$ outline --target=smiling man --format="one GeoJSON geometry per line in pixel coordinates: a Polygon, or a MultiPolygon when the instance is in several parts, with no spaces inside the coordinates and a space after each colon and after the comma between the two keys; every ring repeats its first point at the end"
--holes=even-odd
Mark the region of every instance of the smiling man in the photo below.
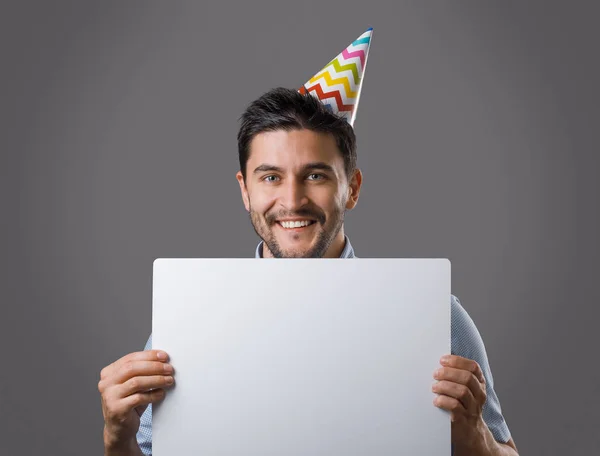
{"type": "MultiPolygon", "coordinates": [[[[240,186],[244,203],[256,232],[263,241],[261,256],[281,258],[287,257],[330,258],[339,257],[346,243],[343,226],[345,210],[353,208],[356,204],[362,180],[361,172],[355,169],[355,156],[348,154],[346,160],[340,153],[334,137],[325,131],[313,131],[292,118],[293,113],[269,113],[262,99],[251,108],[262,120],[260,125],[281,122],[281,116],[287,114],[291,129],[287,130],[264,131],[253,138],[251,146],[244,138],[252,134],[252,120],[245,120],[240,133],[242,148],[240,152],[241,170],[236,176],[240,186]]],[[[291,98],[285,91],[273,91],[272,97],[291,98]]],[[[352,128],[340,119],[338,128],[347,130],[352,128]]],[[[354,149],[353,137],[347,145],[354,149]]]]}
{"type": "MultiPolygon", "coordinates": [[[[357,167],[356,139],[352,125],[356,104],[347,112],[333,109],[320,99],[324,92],[314,89],[316,82],[312,78],[313,85],[300,90],[274,89],[250,104],[242,116],[238,139],[240,169],[236,175],[243,201],[255,231],[262,240],[257,246],[255,256],[259,258],[355,258],[354,250],[344,231],[344,213],[357,205],[362,182],[362,173],[357,167]]],[[[451,353],[441,358],[439,368],[433,372],[435,399],[432,405],[450,412],[453,454],[475,456],[517,455],[516,448],[502,414],[484,344],[474,323],[456,297],[451,296],[451,353]]],[[[165,352],[152,348],[151,334],[143,351],[128,354],[102,369],[98,386],[101,395],[104,419],[104,435],[105,455],[152,455],[152,404],[163,400],[169,387],[174,381],[174,371],[165,352]]],[[[353,43],[354,48],[368,42],[363,35],[353,43]]],[[[361,57],[355,50],[346,54],[353,58],[361,57]]]]}

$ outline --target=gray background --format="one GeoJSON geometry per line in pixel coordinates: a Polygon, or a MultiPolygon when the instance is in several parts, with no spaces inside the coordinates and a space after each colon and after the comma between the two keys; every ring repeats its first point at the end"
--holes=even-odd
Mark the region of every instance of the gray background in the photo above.
{"type": "Polygon", "coordinates": [[[375,29],[356,125],[364,184],[358,207],[348,214],[346,228],[359,257],[449,257],[453,267],[453,290],[476,322],[485,340],[499,396],[512,434],[522,455],[591,455],[600,448],[598,403],[600,399],[595,330],[598,325],[598,233],[600,229],[598,130],[599,116],[598,9],[597,2],[372,2],[289,2],[261,0],[233,5],[226,2],[3,2],[0,17],[1,156],[0,179],[2,257],[0,339],[4,369],[0,377],[0,455],[74,455],[102,453],[102,417],[97,384],[101,368],[125,354],[142,348],[151,330],[151,270],[154,257],[252,257],[257,240],[243,207],[235,179],[237,118],[249,101],[274,86],[298,87],[368,27],[375,29]]]}

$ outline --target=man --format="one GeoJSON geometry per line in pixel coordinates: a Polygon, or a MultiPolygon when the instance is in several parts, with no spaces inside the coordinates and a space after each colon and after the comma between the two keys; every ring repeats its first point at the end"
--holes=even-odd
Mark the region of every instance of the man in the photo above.
{"type": "MultiPolygon", "coordinates": [[[[273,89],[251,104],[243,114],[238,139],[240,170],[236,175],[244,204],[256,232],[262,240],[256,250],[256,258],[312,257],[317,258],[355,258],[354,251],[344,230],[344,213],[356,206],[362,184],[362,173],[356,166],[356,140],[351,123],[355,113],[349,113],[351,122],[338,112],[333,113],[305,87],[301,92],[284,89],[273,89]]],[[[452,323],[451,338],[452,353],[440,359],[441,367],[432,374],[437,381],[431,389],[437,394],[433,405],[451,413],[453,455],[517,455],[516,448],[501,412],[500,404],[493,388],[493,379],[483,342],[473,322],[455,296],[451,300],[452,323]]],[[[173,368],[168,362],[168,353],[151,349],[152,338],[151,334],[144,351],[128,354],[103,369],[98,387],[101,394],[105,425],[104,430],[105,455],[150,455],[152,451],[151,430],[151,404],[164,399],[166,391],[173,382],[173,368]]]]}

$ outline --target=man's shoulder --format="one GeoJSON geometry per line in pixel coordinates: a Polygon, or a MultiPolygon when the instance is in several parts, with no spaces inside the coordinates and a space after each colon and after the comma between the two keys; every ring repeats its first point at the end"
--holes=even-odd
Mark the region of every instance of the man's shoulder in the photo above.
{"type": "Polygon", "coordinates": [[[467,311],[463,306],[457,296],[451,294],[451,303],[452,323],[460,326],[469,327],[475,327],[475,323],[467,311]]]}
{"type": "Polygon", "coordinates": [[[451,337],[452,353],[464,357],[477,360],[485,356],[485,349],[483,341],[479,331],[475,323],[467,311],[462,305],[460,301],[455,295],[451,295],[451,337]]]}

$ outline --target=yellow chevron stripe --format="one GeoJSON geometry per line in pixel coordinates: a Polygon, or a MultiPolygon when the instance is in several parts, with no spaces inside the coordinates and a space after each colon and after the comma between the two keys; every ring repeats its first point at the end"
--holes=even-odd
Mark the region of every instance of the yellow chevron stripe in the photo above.
{"type": "Polygon", "coordinates": [[[352,91],[350,86],[348,78],[346,76],[334,79],[333,80],[328,71],[324,71],[324,72],[310,79],[309,83],[315,83],[318,79],[323,78],[327,82],[328,86],[332,86],[336,84],[342,84],[346,91],[348,98],[356,98],[358,92],[352,91]]]}
{"type": "Polygon", "coordinates": [[[359,71],[360,67],[354,63],[350,63],[341,65],[337,57],[329,63],[323,70],[324,70],[330,66],[333,66],[335,70],[339,73],[347,70],[352,72],[354,79],[355,85],[359,85],[360,81],[359,71]]]}

